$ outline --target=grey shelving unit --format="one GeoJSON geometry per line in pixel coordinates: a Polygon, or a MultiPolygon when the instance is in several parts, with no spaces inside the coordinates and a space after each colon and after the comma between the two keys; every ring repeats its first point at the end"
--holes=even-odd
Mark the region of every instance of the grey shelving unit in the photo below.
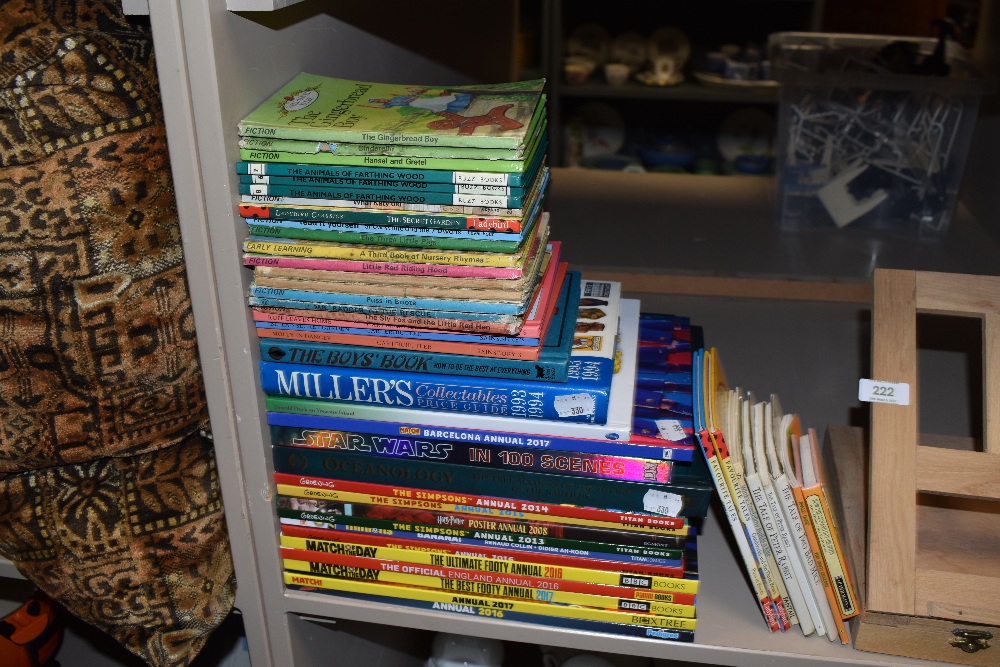
{"type": "MultiPolygon", "coordinates": [[[[254,666],[301,667],[315,665],[423,665],[429,633],[440,631],[660,659],[665,666],[673,661],[735,666],[944,665],[872,654],[789,632],[776,638],[766,630],[727,539],[727,529],[710,516],[699,542],[702,587],[698,602],[700,618],[696,644],[676,644],[423,611],[392,604],[360,602],[327,595],[285,590],[281,582],[272,475],[262,396],[257,387],[257,344],[244,296],[250,274],[241,264],[240,245],[246,230],[235,211],[237,199],[233,163],[238,159],[235,137],[236,121],[299,70],[367,80],[456,81],[457,73],[335,18],[326,2],[278,0],[229,0],[230,6],[278,11],[234,12],[224,0],[151,0],[148,5],[161,83],[173,171],[219,469],[238,582],[237,607],[241,613],[254,666]]],[[[778,304],[771,316],[793,320],[813,307],[830,338],[846,345],[848,354],[867,355],[858,342],[860,304],[799,304],[792,309],[778,304]]],[[[650,308],[680,310],[694,318],[720,316],[714,301],[674,301],[656,296],[650,308]]],[[[567,198],[577,196],[575,174],[565,170],[554,179],[552,211],[575,215],[567,198]]],[[[643,239],[622,237],[605,264],[630,265],[628,243],[642,247],[643,239]]],[[[664,212],[651,201],[664,195],[657,184],[647,191],[650,207],[637,214],[656,221],[664,212]]],[[[738,355],[738,327],[713,340],[738,355]]],[[[558,235],[571,240],[575,222],[569,218],[557,221],[558,235]]],[[[589,196],[616,197],[613,186],[603,195],[589,187],[589,196]]],[[[670,261],[648,262],[669,269],[670,261]]],[[[382,2],[367,5],[375,13],[382,2]]],[[[0,576],[9,573],[0,562],[0,576]]]]}

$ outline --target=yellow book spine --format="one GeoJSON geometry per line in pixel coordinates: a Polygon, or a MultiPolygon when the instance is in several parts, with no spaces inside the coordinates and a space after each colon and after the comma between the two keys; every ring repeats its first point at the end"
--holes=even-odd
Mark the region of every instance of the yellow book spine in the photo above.
{"type": "Polygon", "coordinates": [[[803,489],[803,495],[829,577],[841,618],[847,619],[859,614],[857,600],[832,518],[821,487],[813,487],[809,489],[803,489]]]}
{"type": "Polygon", "coordinates": [[[839,605],[836,599],[836,593],[832,585],[830,575],[823,558],[823,553],[818,540],[806,499],[801,487],[793,485],[792,489],[809,545],[829,604],[832,610],[838,637],[842,644],[850,644],[850,636],[848,630],[839,610],[839,605]]]}
{"type": "MultiPolygon", "coordinates": [[[[429,589],[558,604],[569,604],[600,609],[632,610],[663,616],[682,618],[695,618],[695,606],[669,604],[623,599],[606,596],[568,591],[560,591],[513,584],[450,578],[441,574],[418,574],[394,570],[394,566],[400,570],[408,566],[401,564],[386,564],[381,567],[356,567],[312,561],[305,555],[301,558],[284,557],[283,563],[286,570],[350,579],[375,580],[382,583],[399,584],[429,589]]],[[[429,566],[422,569],[433,571],[437,569],[429,566]]],[[[414,564],[409,567],[421,567],[414,564]]]]}
{"type": "Polygon", "coordinates": [[[502,267],[506,268],[519,266],[523,256],[524,248],[515,253],[468,252],[454,251],[414,251],[391,247],[370,246],[359,244],[326,244],[315,242],[269,241],[248,239],[244,241],[243,250],[248,253],[331,259],[340,259],[366,261],[383,261],[408,263],[502,267]]]}
{"type": "Polygon", "coordinates": [[[695,630],[697,621],[693,619],[596,609],[566,605],[554,605],[542,602],[517,601],[487,596],[413,588],[395,584],[381,584],[362,580],[340,579],[310,574],[302,574],[284,571],[283,579],[286,584],[352,592],[450,604],[462,604],[496,610],[490,616],[502,618],[504,609],[515,612],[652,627],[680,630],[695,630]]]}
{"type": "MultiPolygon", "coordinates": [[[[540,577],[618,586],[623,585],[623,576],[627,581],[632,576],[619,572],[531,562],[526,560],[511,560],[481,556],[464,556],[447,553],[390,547],[364,546],[366,557],[443,567],[502,572],[540,577]]],[[[280,546],[314,552],[351,553],[359,546],[348,541],[341,542],[281,535],[280,546]]],[[[698,581],[654,575],[636,575],[648,581],[650,590],[674,592],[697,593],[698,581]]]]}

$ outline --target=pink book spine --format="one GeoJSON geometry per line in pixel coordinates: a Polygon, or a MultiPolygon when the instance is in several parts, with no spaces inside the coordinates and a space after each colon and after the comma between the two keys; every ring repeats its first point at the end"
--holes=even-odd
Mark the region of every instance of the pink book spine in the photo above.
{"type": "Polygon", "coordinates": [[[522,276],[522,269],[516,268],[400,263],[289,257],[244,254],[244,262],[245,266],[270,266],[290,268],[312,269],[366,273],[381,273],[402,275],[508,279],[516,279],[522,276]]]}
{"type": "MultiPolygon", "coordinates": [[[[354,328],[362,328],[374,331],[398,331],[402,327],[389,325],[370,323],[362,323],[355,321],[337,320],[287,314],[264,312],[253,308],[252,313],[254,321],[293,324],[314,325],[331,327],[354,328]]],[[[436,333],[440,330],[425,328],[409,327],[405,330],[417,333],[425,332],[430,333],[436,333]]],[[[521,333],[513,337],[526,338],[536,338],[538,335],[532,336],[526,335],[522,329],[521,333]]]]}

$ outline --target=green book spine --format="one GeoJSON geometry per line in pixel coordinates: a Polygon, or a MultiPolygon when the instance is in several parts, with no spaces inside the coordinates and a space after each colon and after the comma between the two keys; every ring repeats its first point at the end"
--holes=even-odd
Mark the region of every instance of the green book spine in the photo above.
{"type": "Polygon", "coordinates": [[[489,218],[459,214],[439,214],[403,211],[389,212],[314,206],[256,206],[240,204],[239,209],[240,215],[246,218],[303,221],[319,221],[335,223],[382,225],[434,229],[456,229],[491,230],[507,232],[519,232],[524,226],[521,216],[489,218]]]}
{"type": "Polygon", "coordinates": [[[524,158],[525,148],[532,144],[537,134],[546,130],[545,122],[538,124],[526,145],[510,148],[488,148],[445,146],[377,144],[366,144],[257,137],[243,137],[238,141],[239,148],[260,151],[276,151],[299,154],[327,153],[348,156],[359,156],[368,155],[377,156],[447,158],[456,158],[486,160],[520,160],[524,158]]]}
{"type": "Polygon", "coordinates": [[[516,147],[524,145],[533,127],[544,115],[543,80],[538,80],[485,85],[437,87],[355,81],[302,72],[271,95],[238,124],[238,133],[242,136],[345,142],[435,146],[516,147]]]}
{"type": "Polygon", "coordinates": [[[264,185],[271,186],[281,185],[286,186],[378,190],[451,193],[456,194],[471,194],[524,197],[529,191],[524,188],[499,185],[487,185],[440,183],[421,181],[363,179],[331,178],[320,178],[309,176],[279,176],[242,174],[237,177],[240,184],[264,185]]]}
{"type": "Polygon", "coordinates": [[[664,484],[587,478],[569,478],[556,474],[517,470],[478,469],[460,465],[436,462],[430,463],[407,459],[396,459],[384,464],[365,455],[332,450],[316,450],[305,448],[272,446],[275,472],[368,483],[415,487],[423,489],[504,498],[529,498],[541,503],[554,503],[597,508],[612,508],[621,512],[647,513],[647,494],[675,494],[680,500],[680,517],[705,517],[713,491],[712,483],[686,482],[664,484]]]}
{"type": "Polygon", "coordinates": [[[258,224],[248,219],[250,234],[255,237],[283,238],[316,241],[427,249],[446,250],[467,250],[502,253],[513,253],[519,249],[523,241],[502,241],[467,239],[457,239],[445,237],[419,236],[388,234],[377,234],[365,232],[336,232],[319,229],[287,227],[258,224]]]}
{"type": "Polygon", "coordinates": [[[337,202],[343,202],[345,206],[358,202],[365,204],[383,204],[404,205],[408,204],[494,207],[499,208],[520,209],[525,201],[521,195],[502,195],[468,194],[416,191],[408,190],[402,191],[385,188],[359,189],[318,186],[308,186],[277,184],[256,184],[238,183],[238,193],[245,195],[275,196],[308,199],[327,199],[337,202]]]}
{"type": "Polygon", "coordinates": [[[395,169],[332,165],[312,165],[295,162],[266,162],[240,161],[235,164],[236,174],[355,179],[402,180],[420,182],[459,184],[480,184],[523,187],[531,182],[535,175],[534,168],[520,173],[480,172],[425,169],[395,169]]]}
{"type": "Polygon", "coordinates": [[[460,158],[440,158],[368,156],[347,156],[328,153],[301,154],[278,151],[264,151],[248,149],[240,149],[240,160],[255,162],[281,162],[305,164],[410,169],[424,169],[481,172],[518,173],[525,171],[525,162],[518,160],[483,160],[460,158]]]}

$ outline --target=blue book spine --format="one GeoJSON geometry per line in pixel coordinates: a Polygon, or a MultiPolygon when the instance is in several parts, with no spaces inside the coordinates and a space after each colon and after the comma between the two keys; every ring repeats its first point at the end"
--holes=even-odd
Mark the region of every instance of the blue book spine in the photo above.
{"type": "Polygon", "coordinates": [[[640,368],[637,373],[636,385],[637,389],[653,391],[690,391],[692,380],[692,375],[690,371],[663,372],[646,370],[640,368]]]}
{"type": "Polygon", "coordinates": [[[534,230],[534,224],[526,225],[521,233],[480,230],[417,228],[413,227],[382,225],[370,225],[358,223],[341,223],[321,221],[249,218],[244,217],[244,221],[253,228],[274,228],[281,237],[281,230],[290,229],[304,229],[327,232],[333,235],[342,233],[387,234],[394,236],[435,237],[472,240],[504,242],[520,244],[526,235],[534,230]]]}
{"type": "MultiPolygon", "coordinates": [[[[352,417],[342,417],[283,411],[294,407],[285,403],[306,403],[274,397],[267,397],[267,420],[270,425],[295,427],[335,431],[359,431],[375,435],[390,436],[408,435],[443,440],[466,445],[473,444],[522,447],[544,451],[574,452],[684,462],[690,462],[693,457],[693,449],[689,444],[681,443],[677,446],[667,440],[661,445],[632,444],[626,441],[573,438],[499,431],[487,431],[452,426],[444,427],[430,426],[400,421],[385,421],[352,417]]],[[[310,401],[318,407],[322,409],[322,402],[310,401]]]]}
{"type": "Polygon", "coordinates": [[[417,339],[436,341],[477,343],[490,345],[535,346],[540,344],[541,340],[537,338],[481,334],[459,334],[443,331],[426,330],[418,332],[405,330],[385,329],[375,329],[356,327],[312,325],[292,323],[257,321],[255,325],[257,329],[291,330],[324,333],[332,333],[379,336],[388,338],[417,339]]]}
{"type": "Polygon", "coordinates": [[[492,302],[488,301],[458,300],[335,293],[267,287],[252,284],[249,289],[250,296],[285,300],[371,307],[405,308],[452,312],[474,312],[515,315],[523,314],[527,307],[527,302],[513,303],[492,302]]]}
{"type": "Polygon", "coordinates": [[[416,317],[440,319],[447,318],[476,321],[505,322],[511,322],[515,321],[516,316],[507,314],[480,312],[458,311],[443,313],[439,310],[404,307],[374,306],[355,305],[310,301],[297,300],[288,298],[262,297],[251,294],[248,298],[248,304],[252,307],[268,307],[287,308],[303,310],[320,310],[336,312],[361,313],[371,315],[398,317],[416,317]]]}
{"type": "Polygon", "coordinates": [[[277,184],[238,183],[239,194],[254,195],[281,196],[287,197],[387,203],[392,204],[436,204],[460,206],[481,206],[517,209],[524,205],[524,197],[520,195],[496,195],[407,190],[347,188],[277,184]]]}
{"type": "Polygon", "coordinates": [[[567,383],[535,382],[516,379],[454,376],[372,369],[325,369],[319,366],[260,361],[262,391],[268,395],[382,405],[422,410],[482,414],[509,417],[602,424],[606,423],[611,379],[599,369],[592,373],[585,360],[570,358],[567,383]]]}
{"type": "Polygon", "coordinates": [[[244,184],[280,185],[302,187],[320,187],[360,189],[385,189],[401,191],[437,192],[463,194],[476,194],[502,196],[524,196],[528,194],[525,188],[500,185],[437,183],[422,181],[361,179],[341,178],[326,178],[310,176],[292,176],[239,174],[238,182],[244,184]]]}
{"type": "MultiPolygon", "coordinates": [[[[632,421],[634,434],[638,435],[655,436],[659,433],[659,429],[656,424],[657,418],[677,421],[684,430],[689,433],[693,432],[693,419],[690,417],[666,417],[662,416],[649,418],[641,416],[635,416],[632,421]]],[[[683,444],[695,443],[695,438],[692,436],[684,439],[683,444]]]]}
{"type": "Polygon", "coordinates": [[[235,164],[236,174],[283,175],[298,175],[340,178],[362,178],[384,180],[411,180],[433,182],[502,185],[524,187],[532,183],[544,158],[548,141],[543,137],[536,148],[529,167],[522,172],[505,173],[486,171],[464,171],[417,169],[400,169],[364,166],[348,166],[305,164],[286,162],[264,162],[240,161],[235,164]]]}

